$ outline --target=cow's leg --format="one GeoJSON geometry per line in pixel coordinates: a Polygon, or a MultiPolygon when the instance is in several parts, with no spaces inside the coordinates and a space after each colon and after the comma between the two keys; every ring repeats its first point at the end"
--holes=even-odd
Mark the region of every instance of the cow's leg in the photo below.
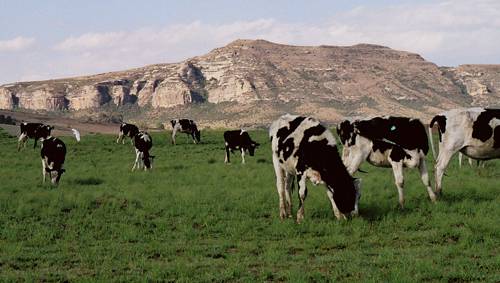
{"type": "Polygon", "coordinates": [[[19,152],[21,147],[25,147],[26,142],[28,138],[23,132],[19,137],[18,140],[18,146],[17,148],[19,152]]]}
{"type": "Polygon", "coordinates": [[[242,160],[242,164],[245,164],[245,149],[241,148],[240,148],[242,160]]]}
{"type": "Polygon", "coordinates": [[[437,161],[436,160],[435,171],[435,193],[439,195],[440,193],[441,195],[442,183],[442,178],[445,170],[448,165],[449,162],[454,153],[455,152],[442,148],[444,149],[440,149],[440,150],[437,161]]]}
{"type": "Polygon", "coordinates": [[[133,172],[136,168],[137,167],[138,169],[138,164],[140,156],[140,152],[136,149],[136,158],[134,164],[133,168],[132,166],[132,170],[133,172]]]}
{"type": "Polygon", "coordinates": [[[392,161],[390,161],[394,176],[395,180],[395,183],[398,190],[399,199],[399,203],[401,208],[404,208],[404,192],[403,188],[404,184],[403,169],[403,161],[396,162],[392,161]]]}
{"type": "Polygon", "coordinates": [[[293,190],[294,180],[295,176],[291,174],[287,173],[286,172],[285,183],[285,189],[286,209],[286,213],[288,218],[292,217],[292,208],[291,193],[293,190]]]}
{"type": "Polygon", "coordinates": [[[120,132],[117,138],[116,143],[119,143],[123,137],[123,132],[120,132]]]}
{"type": "Polygon", "coordinates": [[[226,142],[225,151],[225,161],[223,162],[227,163],[230,163],[230,156],[229,147],[227,143],[226,142]]]}
{"type": "Polygon", "coordinates": [[[426,186],[428,194],[432,202],[435,202],[436,200],[436,196],[430,184],[428,172],[425,160],[425,155],[421,154],[420,157],[419,170],[422,182],[423,182],[424,186],[426,186]]]}
{"type": "Polygon", "coordinates": [[[195,133],[193,132],[191,133],[191,137],[192,139],[194,144],[197,144],[195,137],[195,133]]]}
{"type": "Polygon", "coordinates": [[[42,171],[43,179],[43,183],[45,183],[46,177],[46,163],[44,159],[42,159],[42,171]]]}
{"type": "Polygon", "coordinates": [[[333,191],[329,188],[327,186],[326,191],[327,195],[331,203],[334,214],[337,219],[346,219],[346,216],[342,213],[340,211],[336,205],[336,204],[333,197],[333,191]]]}
{"type": "Polygon", "coordinates": [[[176,143],[175,137],[176,135],[176,129],[174,128],[172,132],[171,139],[171,143],[175,145],[176,143]]]}
{"type": "Polygon", "coordinates": [[[285,172],[281,167],[277,157],[276,158],[273,154],[273,163],[276,176],[276,185],[279,197],[279,202],[280,218],[285,220],[286,216],[286,209],[285,200],[286,196],[285,189],[285,172]]]}
{"type": "Polygon", "coordinates": [[[304,217],[304,204],[307,194],[306,178],[305,175],[297,175],[298,182],[299,188],[298,192],[299,198],[299,208],[297,214],[297,221],[298,223],[302,222],[302,221],[304,217]]]}
{"type": "Polygon", "coordinates": [[[463,155],[460,151],[458,154],[459,166],[460,169],[462,167],[462,163],[463,155]]]}

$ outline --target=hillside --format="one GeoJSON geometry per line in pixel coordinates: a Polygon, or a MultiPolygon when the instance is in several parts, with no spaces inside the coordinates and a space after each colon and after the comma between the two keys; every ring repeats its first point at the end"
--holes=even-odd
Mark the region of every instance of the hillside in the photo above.
{"type": "Polygon", "coordinates": [[[124,71],[55,80],[16,83],[0,86],[0,109],[21,109],[39,111],[63,111],[67,116],[89,119],[123,119],[139,121],[151,125],[159,124],[172,117],[187,116],[197,119],[205,126],[220,127],[233,127],[263,125],[284,112],[312,114],[328,122],[334,122],[345,116],[387,113],[414,116],[424,118],[444,109],[474,105],[497,105],[500,97],[500,65],[466,65],[455,68],[439,67],[418,55],[381,46],[364,44],[344,47],[330,46],[293,46],[277,44],[262,40],[237,40],[225,46],[213,50],[207,54],[173,64],[160,64],[124,71]]]}

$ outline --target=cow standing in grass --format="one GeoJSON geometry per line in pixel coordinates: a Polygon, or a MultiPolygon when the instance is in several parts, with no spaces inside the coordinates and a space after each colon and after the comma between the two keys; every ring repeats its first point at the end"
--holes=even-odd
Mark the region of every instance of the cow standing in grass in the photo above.
{"type": "Polygon", "coordinates": [[[175,137],[177,132],[186,133],[189,137],[190,135],[192,139],[195,144],[200,142],[201,133],[198,129],[196,124],[193,120],[185,119],[174,119],[170,121],[172,126],[173,131],[172,132],[172,144],[176,144],[176,142],[175,137]]]}
{"type": "Polygon", "coordinates": [[[260,144],[251,139],[248,133],[244,130],[234,130],[232,131],[227,131],[223,134],[225,142],[225,163],[230,163],[230,150],[233,154],[233,150],[237,149],[241,151],[242,164],[246,163],[245,162],[245,152],[247,152],[252,156],[254,155],[254,151],[260,144]]]}
{"type": "Polygon", "coordinates": [[[17,146],[18,151],[23,147],[25,147],[27,140],[30,138],[34,139],[34,149],[36,146],[38,140],[48,138],[51,134],[51,130],[55,128],[53,126],[45,125],[41,123],[28,123],[24,122],[20,124],[20,135],[18,139],[18,148],[17,146]]]}
{"type": "Polygon", "coordinates": [[[378,167],[392,167],[396,186],[398,190],[400,207],[403,208],[404,204],[404,194],[403,187],[404,183],[403,170],[404,167],[414,168],[418,167],[421,179],[426,189],[431,200],[435,201],[436,197],[430,185],[428,173],[425,159],[429,149],[428,142],[427,132],[424,125],[417,119],[413,119],[404,117],[389,117],[377,117],[370,119],[350,121],[346,120],[339,124],[337,128],[337,132],[343,145],[343,151],[342,158],[350,174],[354,174],[365,160],[371,164],[378,167]]]}
{"type": "Polygon", "coordinates": [[[62,175],[66,170],[62,168],[65,161],[66,151],[66,147],[63,141],[57,138],[53,137],[48,137],[45,139],[43,139],[42,144],[41,151],[42,167],[43,181],[45,184],[46,176],[47,175],[49,176],[53,185],[57,185],[62,175]]]}
{"type": "Polygon", "coordinates": [[[306,179],[310,180],[315,184],[326,183],[326,191],[332,206],[333,212],[338,219],[344,218],[350,214],[357,214],[360,195],[360,181],[352,177],[348,172],[342,161],[338,152],[335,139],[329,130],[324,127],[319,121],[313,118],[297,116],[286,114],[271,124],[269,133],[271,140],[273,164],[276,176],[276,182],[279,198],[280,218],[291,217],[292,210],[291,195],[294,177],[297,177],[299,188],[299,200],[300,204],[297,214],[297,222],[301,222],[304,217],[304,204],[307,194],[306,179]]]}
{"type": "Polygon", "coordinates": [[[138,132],[134,137],[134,145],[136,153],[136,158],[132,170],[133,172],[136,168],[141,169],[147,170],[152,169],[152,165],[154,156],[150,155],[150,151],[153,145],[152,141],[152,137],[146,132],[138,132]]]}
{"type": "Polygon", "coordinates": [[[139,132],[139,130],[137,126],[132,124],[124,123],[123,122],[120,126],[118,137],[116,141],[116,143],[119,143],[121,140],[123,145],[124,143],[124,137],[126,136],[130,138],[133,144],[134,138],[139,132]]]}
{"type": "Polygon", "coordinates": [[[460,152],[469,157],[478,160],[486,160],[500,158],[500,109],[476,108],[470,108],[466,109],[456,109],[445,112],[435,116],[430,123],[429,128],[430,133],[432,128],[437,123],[439,138],[439,153],[436,160],[435,171],[436,193],[441,193],[442,189],[442,180],[444,172],[451,158],[456,152],[460,152]]]}

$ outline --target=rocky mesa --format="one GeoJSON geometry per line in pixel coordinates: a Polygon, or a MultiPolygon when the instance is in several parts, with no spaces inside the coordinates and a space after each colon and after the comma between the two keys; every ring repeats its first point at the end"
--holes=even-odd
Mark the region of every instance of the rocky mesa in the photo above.
{"type": "Polygon", "coordinates": [[[294,112],[304,114],[313,114],[324,120],[335,121],[343,116],[380,114],[385,113],[426,117],[444,109],[474,105],[497,105],[500,100],[500,65],[464,65],[454,68],[440,67],[416,54],[376,45],[362,44],[351,46],[294,46],[278,44],[262,40],[237,40],[225,46],[215,49],[205,55],[191,58],[176,64],[157,64],[131,70],[55,80],[13,83],[0,86],[0,109],[15,109],[56,111],[65,110],[71,115],[87,110],[98,111],[109,105],[121,108],[131,105],[144,110],[137,119],[165,118],[165,113],[172,115],[191,115],[209,124],[228,126],[256,123],[265,123],[284,112],[294,112]],[[201,105],[211,105],[204,111],[195,109],[201,105]],[[207,111],[215,112],[221,115],[205,113],[207,111]]]}

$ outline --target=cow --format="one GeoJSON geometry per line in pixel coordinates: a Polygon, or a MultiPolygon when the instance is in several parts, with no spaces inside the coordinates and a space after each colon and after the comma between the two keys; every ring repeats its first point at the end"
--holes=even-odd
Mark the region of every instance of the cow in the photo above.
{"type": "Polygon", "coordinates": [[[152,169],[152,165],[154,156],[150,155],[150,151],[153,145],[152,141],[152,137],[146,132],[139,131],[134,137],[134,145],[136,153],[136,158],[132,170],[133,172],[136,168],[139,169],[144,168],[145,171],[152,169]]]}
{"type": "MultiPolygon", "coordinates": [[[[439,152],[436,159],[435,170],[435,190],[437,194],[442,194],[442,180],[444,172],[451,158],[456,152],[460,152],[473,159],[480,160],[487,160],[500,158],[500,109],[483,108],[475,107],[476,108],[455,109],[444,112],[433,117],[429,125],[429,133],[437,123],[439,140],[439,152]]],[[[435,147],[431,144],[433,151],[435,147]]]]}
{"type": "Polygon", "coordinates": [[[326,193],[331,203],[334,214],[337,219],[344,219],[351,215],[356,215],[358,211],[358,202],[361,195],[361,182],[350,175],[343,163],[337,149],[335,138],[329,130],[314,118],[285,114],[271,124],[269,134],[271,141],[273,163],[276,176],[276,185],[279,197],[280,219],[292,216],[292,204],[290,195],[293,187],[293,182],[296,176],[299,189],[299,208],[297,212],[297,222],[300,223],[304,217],[304,202],[307,195],[306,178],[316,184],[326,184],[326,193]]]}
{"type": "Polygon", "coordinates": [[[260,144],[252,140],[249,135],[246,131],[241,129],[239,130],[225,131],[223,135],[225,142],[225,163],[230,163],[230,150],[232,154],[234,149],[239,149],[241,153],[242,164],[245,164],[245,152],[247,152],[252,156],[254,155],[254,151],[260,144]]]}
{"type": "Polygon", "coordinates": [[[51,134],[51,130],[55,128],[53,126],[45,125],[41,123],[28,123],[24,122],[20,124],[20,135],[18,139],[18,146],[17,148],[20,152],[21,147],[25,147],[27,141],[30,137],[35,140],[33,148],[36,148],[37,141],[41,139],[48,138],[51,134]]]}
{"type": "Polygon", "coordinates": [[[65,160],[66,152],[66,147],[63,141],[54,137],[50,136],[42,140],[41,154],[42,166],[43,181],[45,184],[46,176],[47,175],[49,176],[53,185],[58,185],[60,179],[65,170],[63,166],[65,160]]]}
{"type": "Polygon", "coordinates": [[[342,158],[350,174],[354,174],[365,160],[371,164],[378,167],[392,167],[396,185],[399,196],[399,204],[402,209],[404,206],[404,193],[403,188],[404,184],[403,167],[413,168],[418,167],[421,179],[425,187],[432,202],[436,202],[436,197],[430,183],[425,159],[429,149],[427,133],[426,129],[420,120],[404,117],[385,116],[368,119],[343,120],[337,127],[337,132],[343,145],[343,149],[342,158]]]}
{"type": "Polygon", "coordinates": [[[177,132],[185,133],[189,136],[190,135],[192,139],[195,144],[200,142],[200,137],[201,133],[198,129],[196,124],[193,120],[187,119],[174,119],[170,121],[172,126],[173,131],[172,132],[172,141],[171,141],[175,146],[176,142],[175,137],[177,132]]]}
{"type": "Polygon", "coordinates": [[[124,143],[124,137],[126,136],[130,138],[133,144],[134,138],[139,131],[138,127],[136,125],[127,123],[122,123],[120,126],[118,137],[116,141],[116,143],[119,143],[121,140],[123,145],[124,143]]]}

